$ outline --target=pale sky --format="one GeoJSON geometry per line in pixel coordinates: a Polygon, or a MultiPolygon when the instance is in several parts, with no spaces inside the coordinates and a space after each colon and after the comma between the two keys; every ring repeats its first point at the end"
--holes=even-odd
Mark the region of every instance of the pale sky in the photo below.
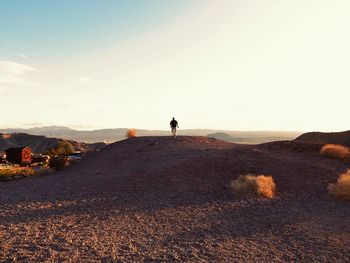
{"type": "Polygon", "coordinates": [[[171,1],[155,0],[147,1],[75,0],[34,0],[30,1],[2,0],[0,4],[0,100],[3,112],[0,127],[28,127],[48,125],[64,125],[80,129],[131,127],[150,129],[168,129],[170,118],[175,117],[179,122],[180,128],[195,128],[241,130],[337,131],[350,129],[349,105],[350,85],[350,0],[175,0],[171,1]]]}

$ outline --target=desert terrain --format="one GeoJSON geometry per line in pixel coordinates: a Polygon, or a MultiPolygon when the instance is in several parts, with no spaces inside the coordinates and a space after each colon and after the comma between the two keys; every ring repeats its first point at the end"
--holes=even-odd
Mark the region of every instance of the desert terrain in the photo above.
{"type": "Polygon", "coordinates": [[[128,139],[109,145],[99,152],[91,154],[79,162],[54,174],[29,178],[0,184],[0,262],[7,262],[234,262],[350,262],[350,202],[333,199],[327,193],[327,185],[337,180],[339,174],[347,170],[350,166],[348,162],[324,158],[318,153],[322,145],[293,141],[274,142],[257,145],[240,145],[203,137],[180,136],[176,138],[168,137],[140,137],[128,139]],[[233,194],[229,186],[231,181],[246,173],[271,175],[277,186],[277,196],[272,199],[239,197],[233,194]]]}

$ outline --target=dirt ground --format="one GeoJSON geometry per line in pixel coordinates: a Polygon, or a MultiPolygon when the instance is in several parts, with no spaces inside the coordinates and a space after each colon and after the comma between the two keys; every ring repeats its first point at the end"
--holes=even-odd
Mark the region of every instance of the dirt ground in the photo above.
{"type": "Polygon", "coordinates": [[[0,183],[0,262],[230,262],[350,262],[350,203],[333,199],[328,196],[326,186],[331,182],[335,182],[339,174],[350,167],[349,163],[323,158],[318,153],[320,145],[292,142],[277,142],[259,145],[237,145],[203,137],[175,137],[144,137],[134,138],[115,143],[62,171],[49,175],[8,182],[0,183]],[[278,190],[277,197],[273,199],[254,198],[250,199],[234,196],[229,187],[230,181],[245,173],[272,175],[278,190]]]}

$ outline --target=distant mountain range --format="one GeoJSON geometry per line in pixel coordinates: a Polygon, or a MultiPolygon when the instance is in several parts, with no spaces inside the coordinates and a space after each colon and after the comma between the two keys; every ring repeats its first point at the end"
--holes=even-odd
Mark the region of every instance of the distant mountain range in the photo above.
{"type": "MultiPolygon", "coordinates": [[[[39,135],[48,137],[59,138],[88,143],[105,142],[109,143],[125,139],[127,128],[104,129],[89,131],[82,131],[73,129],[63,126],[48,126],[44,127],[39,127],[27,129],[0,129],[0,133],[25,133],[33,135],[39,135]]],[[[294,139],[300,135],[300,132],[261,131],[231,131],[221,130],[199,129],[193,129],[181,130],[177,131],[179,135],[197,136],[207,136],[231,142],[244,143],[260,143],[279,140],[290,140],[294,139]]],[[[141,129],[136,131],[138,136],[167,136],[171,135],[170,131],[154,130],[147,130],[141,129]]]]}

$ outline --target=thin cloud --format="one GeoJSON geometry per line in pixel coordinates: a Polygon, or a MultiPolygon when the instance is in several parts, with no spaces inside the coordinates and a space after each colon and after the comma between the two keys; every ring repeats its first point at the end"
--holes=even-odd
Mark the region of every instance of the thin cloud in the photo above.
{"type": "Polygon", "coordinates": [[[19,63],[12,61],[0,61],[0,73],[10,74],[18,76],[18,75],[21,76],[25,75],[31,72],[37,72],[39,71],[35,68],[31,66],[20,63],[19,63]]]}
{"type": "Polygon", "coordinates": [[[28,56],[22,53],[19,53],[17,56],[23,59],[28,59],[28,56]]]}
{"type": "Polygon", "coordinates": [[[3,84],[9,84],[26,85],[30,85],[30,84],[26,78],[28,74],[32,73],[39,72],[37,69],[31,66],[25,64],[12,61],[0,61],[0,83],[3,84]]]}

